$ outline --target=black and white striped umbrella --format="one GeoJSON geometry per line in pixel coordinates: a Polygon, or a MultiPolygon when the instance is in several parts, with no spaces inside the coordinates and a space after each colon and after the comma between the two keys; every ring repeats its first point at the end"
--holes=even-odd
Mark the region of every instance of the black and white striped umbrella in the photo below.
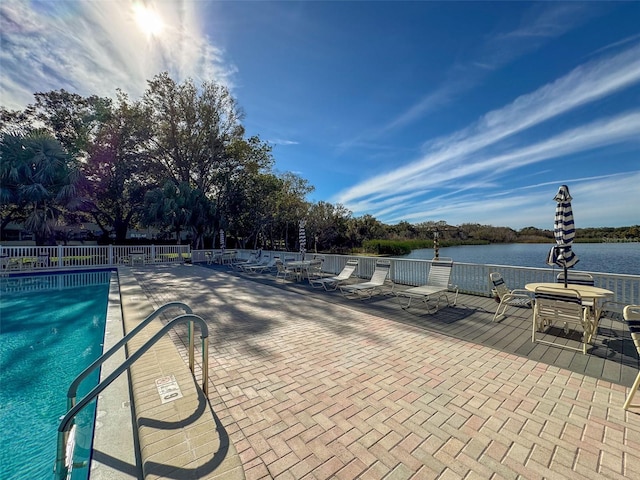
{"type": "Polygon", "coordinates": [[[222,251],[224,251],[226,247],[226,243],[225,234],[224,230],[221,228],[219,233],[220,237],[220,247],[222,251]]]}
{"type": "Polygon", "coordinates": [[[557,203],[555,212],[554,231],[556,246],[552,247],[547,259],[548,265],[556,265],[564,268],[565,288],[567,284],[567,269],[573,267],[579,260],[572,250],[572,245],[575,235],[575,228],[571,202],[572,198],[567,185],[562,185],[554,198],[557,203]]]}
{"type": "Polygon", "coordinates": [[[299,246],[301,255],[303,260],[304,260],[305,255],[306,251],[306,234],[305,227],[306,223],[304,220],[300,220],[299,225],[299,246]]]}

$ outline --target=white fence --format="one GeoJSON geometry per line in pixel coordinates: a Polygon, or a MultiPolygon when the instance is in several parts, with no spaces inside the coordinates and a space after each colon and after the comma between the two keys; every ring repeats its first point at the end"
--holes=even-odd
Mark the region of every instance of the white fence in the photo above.
{"type": "MultiPolygon", "coordinates": [[[[28,246],[0,246],[0,256],[3,274],[50,269],[70,269],[76,267],[105,267],[117,265],[125,265],[194,262],[208,262],[215,250],[199,250],[191,251],[189,245],[149,246],[110,246],[56,246],[50,247],[28,246]]],[[[490,272],[499,271],[510,288],[523,288],[525,284],[536,282],[554,282],[560,270],[556,268],[535,268],[464,263],[456,263],[455,258],[451,282],[458,286],[461,292],[489,297],[492,286],[489,279],[490,272]]],[[[630,275],[595,272],[588,272],[594,277],[595,285],[613,291],[615,301],[627,304],[640,304],[640,275],[630,275]]],[[[392,259],[390,276],[394,283],[405,285],[420,285],[426,283],[431,260],[392,259]]],[[[362,278],[370,278],[375,267],[376,257],[323,254],[323,272],[333,274],[339,273],[350,258],[359,260],[357,275],[362,278]]],[[[296,252],[264,251],[263,256],[300,259],[301,255],[296,252]]],[[[254,250],[234,250],[237,259],[248,258],[254,250]]],[[[316,255],[307,253],[306,257],[311,258],[316,255]]]]}
{"type": "Polygon", "coordinates": [[[84,267],[96,267],[120,265],[170,263],[180,263],[191,258],[189,245],[179,245],[157,246],[153,245],[141,246],[59,246],[0,246],[0,257],[2,272],[5,273],[15,271],[29,271],[55,268],[84,267]]]}
{"type": "MultiPolygon", "coordinates": [[[[454,261],[452,276],[452,283],[458,286],[460,292],[490,297],[492,286],[489,277],[490,272],[500,272],[509,288],[523,288],[527,283],[542,282],[555,282],[557,275],[561,270],[557,268],[535,268],[500,265],[458,263],[454,261]]],[[[640,275],[631,275],[595,272],[587,272],[594,276],[595,286],[614,291],[614,301],[627,304],[638,304],[640,300],[640,275]]],[[[391,258],[390,278],[395,284],[418,286],[426,282],[432,260],[402,259],[391,258]]],[[[323,273],[338,274],[349,259],[357,259],[359,263],[357,276],[361,278],[370,278],[374,270],[377,257],[322,254],[317,256],[323,257],[323,273]]],[[[248,258],[254,250],[237,250],[237,258],[248,258]]],[[[284,257],[285,253],[276,251],[271,252],[265,251],[263,255],[284,257]]],[[[204,251],[193,251],[193,258],[204,258],[204,251]]],[[[300,253],[285,252],[287,257],[293,256],[300,260],[300,253]]],[[[312,258],[313,254],[307,253],[306,258],[312,258]]]]}

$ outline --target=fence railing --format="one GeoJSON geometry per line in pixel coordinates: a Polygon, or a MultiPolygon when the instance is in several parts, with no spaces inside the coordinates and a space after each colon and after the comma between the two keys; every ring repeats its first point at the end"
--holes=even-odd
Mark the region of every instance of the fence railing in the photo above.
{"type": "MultiPolygon", "coordinates": [[[[108,246],[54,246],[50,247],[30,246],[0,246],[0,259],[2,263],[2,273],[49,269],[68,269],[74,267],[94,267],[122,265],[180,263],[189,260],[195,263],[205,262],[210,258],[211,250],[191,250],[188,245],[108,246]]],[[[490,296],[492,286],[489,279],[490,272],[499,271],[510,288],[523,288],[525,284],[536,282],[554,282],[560,270],[556,268],[536,268],[501,265],[458,263],[453,260],[452,283],[458,286],[460,292],[485,296],[490,296]]],[[[640,275],[631,275],[595,272],[588,272],[594,277],[595,285],[613,291],[615,301],[628,304],[640,304],[640,275]]],[[[392,281],[397,284],[415,286],[426,283],[431,260],[406,259],[392,259],[390,275],[392,281]]],[[[323,273],[338,274],[349,259],[358,259],[357,277],[370,278],[375,268],[376,257],[323,254],[323,273]]],[[[299,261],[301,254],[296,252],[264,251],[263,255],[295,258],[299,261]]],[[[235,250],[237,259],[247,259],[256,250],[235,250]]],[[[313,258],[313,254],[307,253],[306,258],[313,258]]]]}
{"type": "Polygon", "coordinates": [[[170,263],[180,263],[191,258],[190,245],[175,245],[119,246],[67,246],[59,245],[57,246],[0,246],[0,259],[2,272],[64,268],[75,267],[95,267],[119,265],[170,263]]]}
{"type": "MultiPolygon", "coordinates": [[[[544,282],[555,282],[560,269],[556,268],[540,268],[485,264],[458,263],[454,261],[452,276],[452,283],[458,286],[460,292],[476,295],[491,296],[492,285],[489,278],[491,272],[500,272],[510,289],[523,288],[527,283],[544,282]]],[[[595,286],[614,291],[614,301],[627,304],[638,304],[640,300],[640,275],[632,275],[596,272],[587,272],[594,277],[595,286]]],[[[391,259],[390,277],[393,282],[401,285],[418,286],[426,283],[431,260],[407,259],[391,259]]],[[[370,278],[374,270],[377,258],[366,256],[340,255],[323,254],[323,273],[338,274],[350,258],[360,261],[356,275],[361,278],[370,278]]],[[[237,250],[236,256],[241,259],[249,257],[254,250],[237,250]]],[[[263,252],[264,255],[283,255],[283,252],[263,252]]],[[[288,252],[287,256],[295,256],[298,260],[301,254],[288,252]]],[[[310,258],[314,255],[307,252],[306,256],[310,258]]],[[[194,261],[196,257],[196,251],[193,251],[194,261]]]]}

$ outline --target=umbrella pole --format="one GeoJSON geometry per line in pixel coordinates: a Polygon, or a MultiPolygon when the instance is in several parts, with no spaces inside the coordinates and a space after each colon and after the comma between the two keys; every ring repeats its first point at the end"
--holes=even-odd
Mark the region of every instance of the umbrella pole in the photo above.
{"type": "Polygon", "coordinates": [[[567,268],[566,263],[565,261],[564,270],[564,288],[567,288],[568,282],[567,275],[568,277],[568,266],[567,268]]]}

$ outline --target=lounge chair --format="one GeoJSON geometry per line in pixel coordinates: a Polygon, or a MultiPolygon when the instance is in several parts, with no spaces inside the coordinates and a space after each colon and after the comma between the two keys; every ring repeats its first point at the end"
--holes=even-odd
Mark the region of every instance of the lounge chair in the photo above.
{"type": "MultiPolygon", "coordinates": [[[[627,323],[634,343],[639,355],[640,355],[640,305],[627,305],[623,311],[623,317],[627,323]]],[[[631,407],[636,408],[640,408],[640,404],[633,404],[631,403],[640,385],[640,372],[639,372],[624,404],[623,407],[626,410],[631,407]]]]}
{"type": "Polygon", "coordinates": [[[435,313],[439,308],[440,300],[444,299],[448,306],[455,305],[457,301],[458,291],[458,286],[450,284],[453,262],[451,258],[442,257],[437,259],[434,258],[430,267],[426,284],[421,286],[409,288],[409,289],[395,292],[397,298],[404,310],[410,308],[413,299],[422,301],[425,305],[429,313],[435,313]],[[453,304],[450,303],[448,296],[449,289],[453,289],[455,293],[453,304]],[[429,303],[435,298],[436,304],[434,310],[430,310],[429,303]],[[406,305],[402,305],[402,298],[408,298],[406,305]]]}
{"type": "Polygon", "coordinates": [[[254,265],[250,265],[243,267],[243,270],[248,273],[263,273],[271,271],[276,269],[276,263],[279,259],[279,256],[275,256],[269,260],[267,259],[267,263],[262,262],[261,264],[254,265]]]}
{"type": "Polygon", "coordinates": [[[593,338],[595,325],[589,308],[583,306],[581,297],[578,291],[569,288],[565,289],[539,287],[535,289],[535,299],[532,329],[532,342],[542,343],[579,351],[586,355],[587,346],[593,338]],[[580,349],[566,342],[567,338],[558,336],[562,330],[567,336],[570,330],[582,331],[580,349]],[[549,329],[557,322],[563,327],[556,327],[559,331],[555,332],[549,329]],[[537,333],[544,333],[547,338],[554,338],[550,340],[537,337],[537,333]]]}
{"type": "Polygon", "coordinates": [[[386,260],[377,260],[374,271],[369,281],[359,283],[344,285],[340,285],[340,291],[346,296],[356,296],[370,298],[375,293],[380,292],[389,274],[391,265],[390,261],[386,260]]]}
{"type": "Polygon", "coordinates": [[[354,260],[348,260],[345,266],[340,273],[336,276],[322,278],[312,279],[309,280],[313,288],[323,288],[327,291],[332,290],[336,290],[339,285],[340,285],[350,278],[356,270],[358,266],[358,260],[352,259],[354,260]]]}
{"type": "Polygon", "coordinates": [[[261,259],[253,263],[241,264],[237,267],[242,271],[246,273],[250,273],[252,268],[259,268],[268,266],[271,261],[270,256],[262,256],[261,259]]]}
{"type": "Polygon", "coordinates": [[[493,284],[493,293],[499,301],[499,304],[493,318],[494,323],[498,319],[504,317],[507,308],[511,306],[516,307],[523,307],[530,308],[532,304],[532,299],[528,291],[521,289],[510,290],[506,285],[503,278],[499,272],[491,272],[490,277],[493,284]]]}
{"type": "Polygon", "coordinates": [[[255,264],[259,262],[259,258],[261,257],[261,253],[252,252],[247,259],[235,259],[228,264],[235,270],[241,270],[241,267],[245,265],[255,264]]]}

